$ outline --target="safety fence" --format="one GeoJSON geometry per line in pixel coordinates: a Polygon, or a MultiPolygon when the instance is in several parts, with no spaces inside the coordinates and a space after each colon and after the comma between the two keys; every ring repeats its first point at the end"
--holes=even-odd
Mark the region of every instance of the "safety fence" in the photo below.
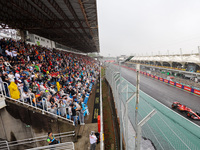
{"type": "Polygon", "coordinates": [[[143,139],[147,139],[151,141],[154,147],[158,150],[185,150],[187,149],[196,150],[200,149],[200,127],[190,121],[159,102],[150,96],[140,90],[139,95],[139,101],[138,114],[139,114],[137,122],[135,122],[135,115],[136,97],[132,95],[136,94],[136,87],[129,82],[127,80],[120,76],[120,67],[112,64],[108,64],[106,68],[106,78],[110,85],[112,89],[115,104],[120,122],[120,126],[122,130],[124,139],[126,144],[128,144],[128,149],[133,149],[135,140],[134,139],[136,129],[136,125],[154,109],[158,112],[145,124],[142,127],[142,135],[143,139]],[[126,113],[128,118],[131,123],[127,124],[128,123],[125,119],[126,117],[126,113]],[[127,101],[129,101],[127,109],[126,108],[127,101]],[[135,131],[130,131],[132,127],[135,131]]]}
{"type": "MultiPolygon", "coordinates": [[[[69,149],[74,150],[74,143],[72,142],[64,142],[59,144],[53,145],[47,145],[48,143],[46,142],[47,138],[47,136],[39,136],[41,137],[37,137],[25,139],[14,141],[10,141],[10,142],[3,140],[5,141],[0,141],[0,150],[7,150],[14,149],[18,149],[17,147],[21,146],[21,148],[25,148],[25,147],[29,149],[46,149],[50,148],[63,149],[69,149]],[[34,144],[35,146],[37,142],[44,142],[45,144],[45,146],[39,147],[34,147],[34,144]]],[[[66,132],[54,134],[54,137],[58,140],[66,139],[67,137],[71,137],[75,136],[75,131],[68,131],[70,132],[66,132]]]]}

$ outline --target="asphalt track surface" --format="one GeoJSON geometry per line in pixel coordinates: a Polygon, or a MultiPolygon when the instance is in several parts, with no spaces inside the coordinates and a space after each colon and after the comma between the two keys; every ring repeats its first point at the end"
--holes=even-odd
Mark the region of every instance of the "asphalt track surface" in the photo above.
{"type": "MultiPolygon", "coordinates": [[[[171,104],[175,101],[179,101],[180,103],[185,105],[192,109],[194,111],[200,111],[200,97],[196,95],[190,93],[177,88],[164,83],[155,79],[153,79],[144,75],[140,74],[140,90],[141,90],[157,100],[168,107],[171,108],[171,104]]],[[[134,85],[136,85],[136,72],[132,70],[130,70],[126,68],[121,67],[121,73],[124,78],[134,85]]],[[[200,127],[200,120],[193,120],[189,118],[191,121],[199,125],[200,127]]],[[[175,112],[177,112],[185,117],[187,117],[186,114],[178,111],[175,112]]]]}

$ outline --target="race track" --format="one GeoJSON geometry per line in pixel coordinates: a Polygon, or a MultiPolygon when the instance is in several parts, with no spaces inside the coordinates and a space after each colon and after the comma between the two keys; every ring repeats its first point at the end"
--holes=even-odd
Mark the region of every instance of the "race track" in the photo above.
{"type": "MultiPolygon", "coordinates": [[[[165,105],[170,108],[171,108],[171,104],[175,101],[178,101],[183,104],[187,106],[193,110],[194,111],[200,111],[200,97],[182,90],[159,81],[143,75],[141,73],[140,75],[140,88],[141,90],[157,100],[165,105]]],[[[126,68],[121,67],[121,73],[124,78],[134,85],[136,85],[136,72],[133,71],[126,68]]],[[[189,119],[193,122],[199,125],[200,125],[200,121],[189,119]]],[[[177,111],[180,114],[186,117],[186,115],[177,111]]]]}

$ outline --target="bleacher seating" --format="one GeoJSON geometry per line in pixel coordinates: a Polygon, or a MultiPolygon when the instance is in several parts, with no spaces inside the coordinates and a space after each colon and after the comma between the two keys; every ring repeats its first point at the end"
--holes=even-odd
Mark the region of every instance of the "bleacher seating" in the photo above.
{"type": "Polygon", "coordinates": [[[89,114],[88,109],[87,103],[89,98],[92,87],[94,85],[99,74],[99,67],[98,62],[91,58],[85,55],[81,55],[68,52],[45,48],[40,46],[27,44],[21,41],[15,41],[11,39],[10,40],[0,39],[0,92],[8,97],[19,100],[24,103],[28,103],[34,106],[58,115],[71,119],[79,118],[78,114],[80,114],[81,110],[84,111],[84,115],[89,114]]]}

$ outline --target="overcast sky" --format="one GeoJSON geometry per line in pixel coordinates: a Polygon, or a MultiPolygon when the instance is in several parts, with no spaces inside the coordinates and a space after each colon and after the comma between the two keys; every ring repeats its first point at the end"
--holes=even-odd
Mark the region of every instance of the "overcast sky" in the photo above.
{"type": "Polygon", "coordinates": [[[170,54],[175,54],[180,53],[180,48],[182,48],[183,53],[197,53],[198,51],[197,47],[200,46],[200,0],[97,0],[98,16],[100,47],[100,54],[104,56],[111,56],[128,55],[135,54],[140,56],[160,54],[167,54],[168,49],[170,54]]]}

